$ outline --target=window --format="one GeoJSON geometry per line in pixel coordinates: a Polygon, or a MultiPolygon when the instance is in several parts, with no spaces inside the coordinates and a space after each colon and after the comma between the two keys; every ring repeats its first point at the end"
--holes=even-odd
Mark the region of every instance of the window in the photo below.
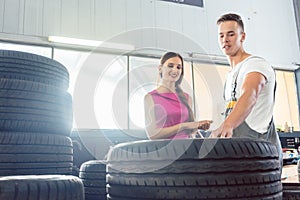
{"type": "Polygon", "coordinates": [[[297,99],[297,91],[295,77],[295,73],[293,72],[284,71],[276,70],[276,74],[277,86],[275,99],[274,116],[274,120],[276,127],[283,130],[284,128],[284,123],[285,125],[286,121],[289,127],[294,127],[294,130],[300,131],[299,124],[299,111],[297,99]]]}
{"type": "Polygon", "coordinates": [[[160,0],[162,1],[166,1],[176,3],[189,5],[194,6],[200,7],[204,7],[203,0],[160,0]]]}
{"type": "Polygon", "coordinates": [[[130,129],[142,129],[145,127],[144,97],[147,93],[155,89],[158,83],[158,71],[159,59],[149,58],[136,57],[130,56],[129,61],[129,117],[130,121],[129,126],[130,129]]]}
{"type": "Polygon", "coordinates": [[[51,58],[52,54],[52,49],[48,47],[33,46],[29,45],[12,44],[10,43],[0,43],[0,49],[12,50],[26,52],[35,54],[51,58]]]}
{"type": "Polygon", "coordinates": [[[83,52],[67,50],[55,49],[54,54],[54,58],[63,64],[68,68],[70,75],[70,85],[69,90],[73,97],[74,124],[74,128],[83,129],[123,129],[128,127],[128,121],[127,116],[128,110],[127,95],[127,63],[126,56],[118,56],[107,54],[102,54],[94,52],[83,52]],[[121,104],[119,100],[122,100],[121,104]]]}
{"type": "Polygon", "coordinates": [[[98,76],[96,89],[95,93],[94,102],[95,112],[98,124],[100,129],[128,129],[128,89],[127,66],[127,56],[101,55],[103,56],[99,59],[105,62],[99,62],[99,67],[103,68],[102,73],[98,76]]]}
{"type": "MultiPolygon", "coordinates": [[[[74,128],[87,129],[144,129],[145,125],[144,114],[144,106],[143,101],[145,94],[154,89],[157,85],[159,80],[157,68],[160,60],[156,58],[129,56],[120,56],[108,54],[61,49],[54,48],[52,53],[52,48],[46,47],[5,43],[0,43],[1,49],[15,50],[33,53],[51,58],[52,57],[63,65],[68,69],[70,76],[69,92],[73,96],[74,128]]],[[[192,65],[190,62],[185,62],[185,73],[182,87],[194,100],[194,111],[197,119],[213,119],[212,129],[218,127],[223,120],[223,116],[220,114],[224,111],[223,88],[227,72],[231,69],[227,66],[196,62],[194,61],[192,65]]],[[[295,73],[291,71],[286,71],[276,70],[277,86],[276,97],[274,111],[274,121],[277,128],[282,128],[286,122],[297,131],[300,131],[299,122],[299,111],[297,99],[297,90],[296,86],[295,73]]]]}
{"type": "Polygon", "coordinates": [[[207,119],[212,119],[214,122],[211,127],[212,129],[217,128],[223,121],[225,117],[221,114],[224,110],[223,89],[227,72],[230,70],[230,67],[222,65],[207,64],[201,63],[193,63],[194,74],[194,78],[195,100],[195,111],[196,119],[200,120],[207,119]]]}
{"type": "Polygon", "coordinates": [[[88,57],[89,53],[85,52],[76,51],[59,49],[54,49],[54,52],[53,59],[59,62],[65,66],[68,69],[70,82],[69,85],[69,89],[68,91],[72,94],[74,90],[74,87],[77,75],[81,65],[83,64],[87,57],[88,57]]]}

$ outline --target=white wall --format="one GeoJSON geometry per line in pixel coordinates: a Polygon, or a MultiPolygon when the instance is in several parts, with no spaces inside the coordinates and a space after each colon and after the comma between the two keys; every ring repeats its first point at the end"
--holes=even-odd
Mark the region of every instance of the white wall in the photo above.
{"type": "MultiPolygon", "coordinates": [[[[245,48],[251,53],[260,55],[264,57],[279,68],[282,66],[289,65],[294,62],[298,64],[300,60],[299,51],[299,47],[296,24],[294,13],[293,2],[292,0],[248,0],[244,1],[234,0],[229,0],[225,2],[221,0],[206,0],[206,7],[208,24],[215,24],[215,21],[218,19],[219,15],[228,12],[232,12],[239,13],[243,18],[245,25],[245,31],[247,35],[247,38],[245,42],[245,48]]],[[[211,39],[211,53],[221,54],[218,48],[216,37],[211,39]]],[[[214,36],[217,30],[217,26],[209,26],[209,35],[214,36]]]]}
{"type": "Polygon", "coordinates": [[[221,55],[217,42],[217,27],[215,22],[220,15],[226,12],[237,12],[244,18],[247,34],[246,47],[251,52],[263,56],[276,65],[281,65],[291,67],[292,62],[300,63],[298,39],[292,0],[225,0],[206,0],[203,8],[194,7],[156,0],[0,0],[0,35],[6,33],[18,35],[45,37],[52,35],[56,35],[99,40],[109,40],[117,42],[134,44],[137,48],[152,47],[162,49],[171,49],[183,52],[190,52],[207,53],[213,55],[221,55]]]}

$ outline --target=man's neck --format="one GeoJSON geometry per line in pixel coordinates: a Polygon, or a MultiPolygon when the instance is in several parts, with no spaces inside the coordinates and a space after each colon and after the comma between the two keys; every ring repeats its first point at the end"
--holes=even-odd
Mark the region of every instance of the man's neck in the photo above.
{"type": "Polygon", "coordinates": [[[238,64],[250,56],[250,54],[244,51],[240,52],[239,54],[232,56],[228,56],[228,60],[230,64],[231,67],[233,68],[238,64]]]}

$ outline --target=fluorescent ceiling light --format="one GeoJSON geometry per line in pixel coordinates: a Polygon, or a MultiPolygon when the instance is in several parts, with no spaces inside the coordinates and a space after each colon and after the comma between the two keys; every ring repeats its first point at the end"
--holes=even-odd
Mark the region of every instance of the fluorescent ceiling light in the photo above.
{"type": "Polygon", "coordinates": [[[67,37],[53,36],[49,36],[48,39],[48,41],[53,42],[67,44],[79,45],[95,47],[99,46],[100,45],[104,42],[102,41],[89,40],[83,39],[71,38],[67,37]]]}
{"type": "Polygon", "coordinates": [[[48,39],[48,41],[58,43],[73,45],[78,45],[83,46],[94,47],[105,48],[123,50],[132,51],[136,48],[132,45],[117,43],[115,43],[100,41],[83,39],[73,38],[57,36],[49,36],[48,39]]]}

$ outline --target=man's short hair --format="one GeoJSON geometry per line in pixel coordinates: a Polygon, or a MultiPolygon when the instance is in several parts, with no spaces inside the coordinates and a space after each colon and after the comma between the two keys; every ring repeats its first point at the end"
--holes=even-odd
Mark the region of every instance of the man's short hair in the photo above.
{"type": "Polygon", "coordinates": [[[241,17],[239,15],[232,13],[227,13],[229,14],[225,14],[221,16],[220,17],[217,21],[217,23],[218,25],[223,22],[228,21],[236,21],[242,30],[243,33],[244,31],[244,24],[241,17]]]}

